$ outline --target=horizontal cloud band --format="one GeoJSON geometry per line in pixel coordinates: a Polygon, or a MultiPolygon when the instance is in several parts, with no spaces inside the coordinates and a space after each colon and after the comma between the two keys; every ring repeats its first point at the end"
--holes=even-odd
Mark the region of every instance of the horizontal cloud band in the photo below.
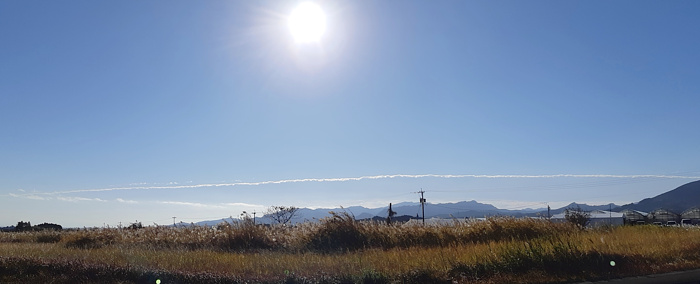
{"type": "Polygon", "coordinates": [[[401,178],[441,178],[445,179],[458,178],[479,178],[496,179],[503,178],[508,179],[523,178],[527,179],[536,178],[598,178],[651,179],[700,179],[700,177],[694,176],[666,175],[619,175],[597,174],[565,174],[543,175],[485,175],[463,174],[459,175],[445,174],[419,174],[415,175],[405,174],[395,174],[393,175],[382,175],[336,178],[315,178],[293,179],[253,182],[217,183],[186,185],[144,186],[103,188],[95,189],[84,189],[60,191],[48,192],[36,192],[32,193],[33,197],[39,194],[49,195],[94,192],[99,192],[123,190],[142,190],[165,189],[186,189],[216,187],[253,186],[257,186],[275,184],[317,182],[340,182],[370,180],[401,178]]]}

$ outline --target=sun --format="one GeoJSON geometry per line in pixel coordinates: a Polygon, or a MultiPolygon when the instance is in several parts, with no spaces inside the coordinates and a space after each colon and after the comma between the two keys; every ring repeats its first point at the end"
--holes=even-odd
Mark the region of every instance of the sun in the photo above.
{"type": "Polygon", "coordinates": [[[319,42],[325,31],[326,27],[326,17],[324,12],[319,5],[311,2],[303,2],[296,7],[291,13],[288,19],[288,24],[293,37],[299,43],[319,42]]]}

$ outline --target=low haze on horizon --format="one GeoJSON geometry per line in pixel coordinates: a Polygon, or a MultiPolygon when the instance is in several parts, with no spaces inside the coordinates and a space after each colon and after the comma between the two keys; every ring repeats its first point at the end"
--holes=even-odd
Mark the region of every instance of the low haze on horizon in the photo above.
{"type": "Polygon", "coordinates": [[[559,207],[573,202],[595,204],[638,202],[700,178],[700,134],[698,130],[700,97],[700,3],[647,1],[504,1],[313,1],[312,13],[297,10],[303,1],[175,1],[101,2],[72,0],[57,2],[0,1],[0,228],[22,221],[57,223],[69,227],[98,226],[134,222],[168,224],[174,215],[184,222],[218,219],[275,205],[321,208],[357,206],[380,207],[391,203],[419,201],[417,191],[424,189],[429,203],[478,200],[505,209],[559,207]]]}

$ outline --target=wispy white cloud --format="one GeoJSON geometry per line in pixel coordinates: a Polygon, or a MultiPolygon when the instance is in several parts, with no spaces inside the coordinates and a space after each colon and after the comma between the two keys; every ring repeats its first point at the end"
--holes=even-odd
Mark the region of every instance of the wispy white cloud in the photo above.
{"type": "Polygon", "coordinates": [[[55,198],[58,199],[56,200],[71,202],[90,201],[102,202],[106,202],[108,201],[98,198],[94,198],[74,197],[68,197],[60,196],[55,198]]]}
{"type": "Polygon", "coordinates": [[[113,200],[107,200],[99,198],[92,198],[69,196],[60,196],[54,197],[31,194],[21,194],[9,193],[8,195],[12,197],[37,200],[56,200],[68,202],[116,202],[126,204],[145,204],[149,203],[154,204],[169,205],[216,209],[231,209],[231,207],[239,207],[254,209],[262,209],[267,208],[262,205],[243,203],[216,203],[212,204],[195,202],[179,201],[144,201],[130,200],[121,198],[117,198],[113,200]]]}
{"type": "Polygon", "coordinates": [[[156,204],[173,205],[204,208],[221,209],[229,209],[232,207],[242,207],[254,209],[263,209],[267,207],[261,205],[252,204],[244,203],[215,203],[213,204],[207,203],[191,202],[181,201],[155,201],[156,204]]]}
{"type": "Polygon", "coordinates": [[[173,201],[156,201],[155,203],[159,204],[170,205],[187,206],[191,207],[206,208],[218,208],[216,209],[226,208],[225,206],[214,204],[209,204],[194,202],[173,201]]]}
{"type": "Polygon", "coordinates": [[[36,194],[21,194],[9,193],[8,195],[12,197],[19,198],[31,199],[36,200],[50,200],[53,198],[49,197],[43,196],[36,194]]]}
{"type": "Polygon", "coordinates": [[[140,202],[133,200],[126,200],[121,198],[117,198],[116,201],[122,203],[133,204],[137,204],[140,202]]]}
{"type": "Polygon", "coordinates": [[[664,175],[620,175],[598,174],[564,174],[542,175],[485,175],[463,174],[418,174],[414,175],[406,174],[396,174],[392,175],[382,175],[336,178],[317,178],[289,179],[265,181],[253,182],[213,183],[185,185],[170,184],[172,185],[148,186],[114,187],[109,188],[87,189],[70,190],[39,193],[35,192],[34,194],[52,195],[77,193],[115,191],[122,190],[146,190],[169,189],[189,189],[219,187],[254,186],[294,183],[307,183],[340,182],[387,179],[410,178],[418,179],[423,178],[455,179],[462,178],[493,179],[531,179],[564,178],[600,178],[623,179],[700,179],[700,176],[664,175]]]}
{"type": "Polygon", "coordinates": [[[240,203],[224,203],[221,205],[228,206],[242,207],[259,208],[265,208],[265,206],[261,205],[254,204],[240,203]]]}

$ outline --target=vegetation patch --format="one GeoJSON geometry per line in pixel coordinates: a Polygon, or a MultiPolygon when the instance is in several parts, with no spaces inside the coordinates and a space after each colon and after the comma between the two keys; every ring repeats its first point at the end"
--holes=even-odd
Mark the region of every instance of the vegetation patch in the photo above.
{"type": "Polygon", "coordinates": [[[692,227],[627,226],[587,229],[571,224],[555,224],[543,220],[500,218],[468,222],[460,221],[438,226],[406,225],[356,221],[348,213],[338,213],[320,222],[296,225],[256,225],[251,222],[241,222],[213,227],[154,227],[12,232],[0,233],[0,282],[50,281],[56,283],[91,282],[119,282],[154,283],[158,279],[165,283],[454,283],[540,283],[586,281],[700,268],[700,229],[692,227]]]}
{"type": "Polygon", "coordinates": [[[56,243],[62,240],[62,235],[58,232],[43,232],[36,235],[36,242],[41,243],[56,243]]]}
{"type": "Polygon", "coordinates": [[[326,219],[322,220],[320,225],[316,229],[312,231],[308,239],[307,247],[311,249],[328,252],[335,251],[344,251],[361,249],[368,245],[368,241],[367,230],[363,230],[362,225],[346,212],[341,213],[331,212],[331,217],[326,219]]]}

